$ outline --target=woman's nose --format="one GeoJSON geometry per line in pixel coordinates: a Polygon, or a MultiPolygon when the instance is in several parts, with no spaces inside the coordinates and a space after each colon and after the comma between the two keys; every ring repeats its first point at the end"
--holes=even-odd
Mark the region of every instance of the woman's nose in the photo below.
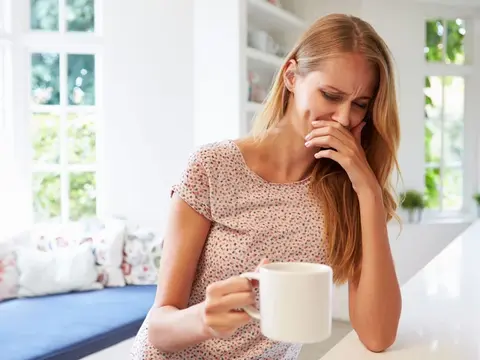
{"type": "Polygon", "coordinates": [[[349,102],[344,102],[340,104],[339,103],[332,115],[332,120],[339,122],[341,125],[348,128],[350,125],[350,116],[351,106],[349,102]]]}

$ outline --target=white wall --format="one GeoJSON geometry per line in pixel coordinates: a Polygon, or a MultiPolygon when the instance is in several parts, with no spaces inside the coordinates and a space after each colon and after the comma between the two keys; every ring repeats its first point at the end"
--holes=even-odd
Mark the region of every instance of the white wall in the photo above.
{"type": "Polygon", "coordinates": [[[125,216],[135,222],[161,229],[165,220],[169,195],[169,188],[185,165],[188,154],[192,151],[193,141],[193,0],[136,0],[134,4],[129,0],[105,0],[105,7],[103,15],[105,52],[103,57],[104,117],[103,139],[104,143],[102,186],[105,195],[104,212],[109,215],[113,214],[125,216]]]}
{"type": "Polygon", "coordinates": [[[223,139],[234,139],[240,137],[245,132],[244,125],[244,100],[246,96],[245,80],[246,69],[245,58],[243,54],[244,43],[246,43],[246,16],[246,0],[204,0],[195,2],[194,19],[194,147],[223,139]]]}

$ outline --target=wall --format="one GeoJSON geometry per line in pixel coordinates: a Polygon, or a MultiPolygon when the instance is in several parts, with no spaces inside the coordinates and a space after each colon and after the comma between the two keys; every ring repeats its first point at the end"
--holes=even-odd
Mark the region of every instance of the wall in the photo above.
{"type": "Polygon", "coordinates": [[[234,139],[240,137],[244,132],[243,125],[244,121],[243,102],[246,96],[245,80],[246,68],[245,59],[243,55],[243,45],[246,41],[246,16],[246,0],[203,0],[195,2],[194,19],[194,146],[196,146],[224,139],[234,139]]]}
{"type": "Polygon", "coordinates": [[[146,0],[136,0],[134,7],[131,0],[105,0],[103,23],[105,50],[103,58],[104,124],[101,132],[105,150],[102,159],[102,189],[105,196],[102,215],[123,215],[135,222],[162,229],[166,217],[169,188],[185,165],[186,160],[193,146],[193,0],[158,1],[146,0]]]}

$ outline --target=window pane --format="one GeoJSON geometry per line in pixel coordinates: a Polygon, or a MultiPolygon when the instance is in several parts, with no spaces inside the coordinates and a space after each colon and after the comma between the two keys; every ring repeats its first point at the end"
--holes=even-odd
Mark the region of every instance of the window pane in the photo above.
{"type": "Polygon", "coordinates": [[[457,19],[455,20],[449,20],[446,22],[447,26],[447,36],[446,63],[460,64],[464,64],[465,60],[464,38],[466,33],[465,21],[461,19],[457,19]]]}
{"type": "Polygon", "coordinates": [[[444,78],[445,91],[444,104],[445,121],[454,122],[463,122],[464,118],[465,96],[465,82],[463,77],[455,77],[449,76],[444,78]]]}
{"type": "Polygon", "coordinates": [[[425,125],[425,162],[428,164],[434,163],[436,164],[440,163],[441,159],[441,125],[439,119],[427,119],[425,125]]]}
{"type": "Polygon", "coordinates": [[[425,83],[425,114],[426,118],[425,123],[425,163],[439,163],[441,158],[441,145],[442,147],[441,130],[442,102],[442,92],[443,82],[441,77],[431,77],[427,77],[425,83]]]}
{"type": "Polygon", "coordinates": [[[60,104],[59,73],[59,54],[47,53],[37,53],[32,54],[31,63],[32,66],[31,71],[31,83],[32,89],[31,91],[32,101],[37,104],[56,105],[60,104]]]}
{"type": "Polygon", "coordinates": [[[96,215],[96,180],[95,173],[91,172],[86,172],[82,173],[70,173],[70,219],[74,221],[78,220],[82,218],[93,217],[96,215]]]}
{"type": "Polygon", "coordinates": [[[88,55],[68,54],[68,81],[69,103],[71,105],[95,105],[95,55],[88,55]]]}
{"type": "Polygon", "coordinates": [[[67,0],[67,31],[94,32],[94,0],[67,0]]]}
{"type": "Polygon", "coordinates": [[[61,214],[61,193],[60,189],[61,185],[59,174],[49,173],[33,173],[33,201],[34,217],[36,221],[52,220],[53,219],[60,218],[61,214]]]}
{"type": "Polygon", "coordinates": [[[426,78],[425,86],[425,90],[426,99],[425,103],[426,107],[426,116],[429,118],[439,118],[441,117],[443,102],[443,81],[442,77],[435,76],[431,76],[426,78]]]}
{"type": "Polygon", "coordinates": [[[60,131],[60,118],[57,114],[41,113],[34,113],[31,121],[32,127],[33,160],[37,163],[48,164],[59,164],[60,160],[60,139],[59,135],[60,131]]]}
{"type": "Polygon", "coordinates": [[[462,206],[463,188],[463,173],[462,168],[458,169],[444,168],[443,191],[444,194],[443,207],[446,210],[460,210],[462,206]]]}
{"type": "Polygon", "coordinates": [[[465,85],[463,77],[449,77],[444,78],[445,89],[444,92],[444,148],[445,162],[447,166],[461,163],[463,157],[464,141],[464,103],[465,105],[464,91],[465,85]]]}
{"type": "Polygon", "coordinates": [[[427,208],[439,208],[440,204],[439,192],[440,186],[440,168],[427,168],[425,174],[425,189],[427,204],[427,208]]]}
{"type": "Polygon", "coordinates": [[[443,42],[444,26],[441,19],[434,20],[426,21],[426,35],[425,56],[426,60],[430,62],[438,62],[443,60],[443,42]]]}
{"type": "Polygon", "coordinates": [[[90,115],[80,116],[76,114],[68,114],[68,155],[69,153],[68,162],[71,164],[83,164],[94,163],[96,159],[96,135],[94,115],[88,114],[90,115]]]}
{"type": "Polygon", "coordinates": [[[30,25],[32,30],[36,30],[59,31],[59,0],[30,0],[30,25]]]}
{"type": "Polygon", "coordinates": [[[444,126],[444,163],[448,166],[458,166],[462,164],[463,157],[464,151],[464,130],[463,123],[459,122],[446,122],[444,126]]]}

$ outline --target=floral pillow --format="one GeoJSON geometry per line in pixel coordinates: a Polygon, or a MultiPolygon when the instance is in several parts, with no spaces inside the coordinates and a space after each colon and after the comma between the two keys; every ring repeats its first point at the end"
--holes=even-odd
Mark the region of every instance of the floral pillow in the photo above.
{"type": "Polygon", "coordinates": [[[34,245],[38,250],[45,251],[54,251],[60,249],[79,245],[82,241],[82,238],[84,234],[84,229],[81,223],[76,223],[60,224],[50,223],[44,224],[36,224],[32,230],[32,240],[34,245]]]}
{"type": "Polygon", "coordinates": [[[56,251],[67,248],[79,246],[85,243],[91,243],[92,248],[95,255],[96,265],[96,269],[98,273],[98,277],[97,281],[106,287],[118,287],[125,286],[125,279],[122,272],[123,248],[125,242],[126,228],[125,221],[119,219],[111,218],[101,225],[96,223],[93,225],[80,222],[61,225],[59,224],[49,224],[45,226],[38,227],[35,231],[34,236],[34,243],[39,250],[48,251],[56,251]]]}
{"type": "Polygon", "coordinates": [[[107,287],[120,287],[125,286],[125,279],[122,272],[123,248],[125,243],[126,229],[126,225],[124,221],[116,219],[111,219],[105,222],[104,228],[94,234],[90,237],[84,237],[81,241],[81,243],[91,241],[96,261],[96,266],[99,276],[97,281],[107,287]]]}
{"type": "Polygon", "coordinates": [[[156,284],[162,249],[162,239],[153,231],[139,228],[131,232],[128,232],[125,243],[122,268],[126,283],[132,285],[145,285],[156,284]]]}
{"type": "Polygon", "coordinates": [[[19,276],[16,264],[16,259],[15,252],[11,251],[2,255],[0,252],[0,301],[8,299],[15,298],[18,296],[19,282],[19,276]]]}

